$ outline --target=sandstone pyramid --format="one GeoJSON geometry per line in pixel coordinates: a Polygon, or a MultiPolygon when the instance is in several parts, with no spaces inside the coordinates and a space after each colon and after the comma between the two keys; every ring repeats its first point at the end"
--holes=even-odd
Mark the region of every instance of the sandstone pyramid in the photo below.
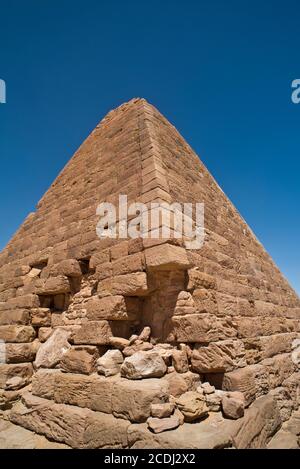
{"type": "Polygon", "coordinates": [[[41,200],[35,213],[30,214],[0,256],[0,408],[10,421],[55,441],[77,448],[115,448],[168,447],[179,448],[296,446],[300,420],[299,409],[300,300],[262,246],[196,155],[172,125],[152,106],[142,99],[134,99],[109,113],[84,142],[41,200]],[[99,239],[95,229],[99,218],[95,211],[100,202],[118,203],[120,194],[127,194],[129,202],[203,202],[205,206],[205,243],[199,250],[186,250],[186,240],[173,238],[99,239]]]}

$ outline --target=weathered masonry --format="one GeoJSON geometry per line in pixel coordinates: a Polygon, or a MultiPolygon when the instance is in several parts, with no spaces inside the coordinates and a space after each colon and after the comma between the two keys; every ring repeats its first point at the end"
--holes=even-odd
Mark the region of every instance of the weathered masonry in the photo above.
{"type": "Polygon", "coordinates": [[[155,108],[142,99],[134,99],[109,113],[84,142],[30,215],[0,255],[0,335],[3,359],[0,365],[0,415],[10,422],[56,442],[75,448],[219,448],[298,447],[300,431],[299,395],[300,333],[300,301],[262,246],[196,155],[174,128],[155,108]],[[186,250],[184,239],[112,239],[100,240],[96,233],[96,208],[100,202],[118,203],[119,194],[128,194],[128,202],[203,202],[205,206],[205,244],[200,250],[186,250]]]}

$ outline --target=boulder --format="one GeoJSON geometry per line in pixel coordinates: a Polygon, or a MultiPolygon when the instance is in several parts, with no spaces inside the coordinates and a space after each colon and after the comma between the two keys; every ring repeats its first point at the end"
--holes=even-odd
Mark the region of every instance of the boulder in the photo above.
{"type": "Polygon", "coordinates": [[[120,372],[120,369],[122,364],[124,360],[122,353],[118,350],[108,350],[103,356],[98,359],[97,364],[97,369],[99,374],[103,374],[105,376],[111,376],[115,375],[120,372]]]}
{"type": "Polygon", "coordinates": [[[148,352],[136,352],[131,356],[126,358],[121,368],[121,375],[129,379],[155,378],[159,378],[163,376],[167,371],[167,367],[165,363],[158,353],[150,351],[148,352]]]}
{"type": "Polygon", "coordinates": [[[245,402],[243,394],[238,392],[233,392],[235,393],[229,393],[222,398],[222,407],[223,413],[225,417],[233,419],[237,419],[243,417],[244,414],[245,402]]]}
{"type": "Polygon", "coordinates": [[[41,345],[37,353],[35,363],[36,368],[53,368],[59,363],[63,356],[71,347],[68,341],[71,335],[70,331],[58,328],[52,334],[46,342],[41,345]]]}

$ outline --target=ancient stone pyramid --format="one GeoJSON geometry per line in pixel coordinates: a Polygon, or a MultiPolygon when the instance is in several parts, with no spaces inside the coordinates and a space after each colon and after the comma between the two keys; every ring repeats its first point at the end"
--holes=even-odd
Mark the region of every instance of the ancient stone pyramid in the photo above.
{"type": "Polygon", "coordinates": [[[299,426],[299,361],[300,301],[262,246],[196,155],[172,125],[152,106],[142,99],[134,99],[109,113],[84,142],[41,200],[35,213],[30,214],[0,256],[0,338],[2,342],[0,360],[0,404],[3,412],[11,422],[74,448],[133,447],[169,447],[180,448],[277,446],[288,435],[288,445],[296,445],[299,426]],[[118,203],[119,194],[127,194],[129,202],[203,202],[205,206],[205,243],[200,250],[186,250],[185,239],[99,239],[96,232],[98,217],[96,210],[100,202],[118,203]]]}

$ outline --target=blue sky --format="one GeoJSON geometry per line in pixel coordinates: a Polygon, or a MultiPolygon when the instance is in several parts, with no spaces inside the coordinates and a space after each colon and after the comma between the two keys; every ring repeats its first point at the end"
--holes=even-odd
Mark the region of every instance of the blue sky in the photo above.
{"type": "Polygon", "coordinates": [[[196,151],[256,234],[295,289],[300,293],[300,233],[299,206],[300,104],[296,105],[291,102],[291,81],[300,77],[299,47],[300,1],[252,0],[119,1],[73,0],[1,0],[0,57],[0,77],[7,83],[7,103],[0,106],[0,155],[1,159],[0,188],[0,250],[4,246],[80,144],[107,111],[136,96],[144,97],[157,107],[178,129],[196,151]]]}

